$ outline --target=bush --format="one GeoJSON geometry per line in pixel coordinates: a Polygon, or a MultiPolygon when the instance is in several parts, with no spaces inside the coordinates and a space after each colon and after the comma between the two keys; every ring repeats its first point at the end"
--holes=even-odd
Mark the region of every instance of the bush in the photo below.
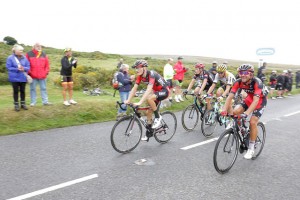
{"type": "Polygon", "coordinates": [[[6,73],[0,73],[0,85],[7,85],[11,82],[8,81],[8,74],[6,73]]]}

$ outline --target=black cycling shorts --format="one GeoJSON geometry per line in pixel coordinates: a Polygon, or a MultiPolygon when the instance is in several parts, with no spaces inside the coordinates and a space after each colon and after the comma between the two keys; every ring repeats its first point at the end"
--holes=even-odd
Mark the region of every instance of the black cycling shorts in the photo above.
{"type": "MultiPolygon", "coordinates": [[[[260,118],[264,112],[265,109],[267,104],[267,100],[265,97],[263,101],[262,101],[260,106],[253,111],[252,115],[258,117],[256,118],[260,118]]],[[[246,104],[244,100],[240,105],[245,109],[243,110],[247,110],[248,108],[247,104],[246,104]]]]}
{"type": "Polygon", "coordinates": [[[72,76],[62,76],[61,82],[73,82],[72,76]]]}
{"type": "Polygon", "coordinates": [[[157,91],[154,93],[156,96],[158,101],[161,101],[165,99],[169,96],[169,90],[167,89],[161,89],[163,90],[157,91]]]}
{"type": "Polygon", "coordinates": [[[168,79],[167,81],[166,79],[167,85],[170,87],[168,88],[173,88],[173,86],[172,79],[168,79]]]}

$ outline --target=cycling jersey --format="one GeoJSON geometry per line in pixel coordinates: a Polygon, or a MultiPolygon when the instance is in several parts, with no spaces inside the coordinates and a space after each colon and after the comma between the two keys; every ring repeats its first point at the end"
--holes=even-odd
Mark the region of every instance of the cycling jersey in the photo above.
{"type": "Polygon", "coordinates": [[[197,83],[197,87],[201,87],[201,85],[206,78],[207,80],[207,84],[206,82],[205,90],[208,90],[211,85],[212,85],[213,81],[213,79],[210,73],[205,70],[203,70],[203,72],[199,74],[194,74],[193,78],[193,80],[194,78],[197,83]]]}
{"type": "Polygon", "coordinates": [[[217,73],[213,82],[214,83],[218,83],[220,80],[221,85],[228,85],[232,86],[235,80],[236,80],[234,75],[231,73],[227,71],[225,72],[225,76],[221,78],[218,73],[217,73]]]}
{"type": "Polygon", "coordinates": [[[262,84],[261,80],[256,77],[255,77],[251,80],[250,84],[246,84],[240,79],[237,80],[233,85],[231,89],[231,93],[235,94],[239,88],[243,89],[247,94],[247,96],[244,100],[244,103],[249,107],[251,104],[253,100],[254,95],[255,96],[259,97],[259,101],[255,109],[259,109],[265,106],[267,101],[267,99],[265,95],[263,90],[264,88],[263,82],[262,84]]]}
{"type": "Polygon", "coordinates": [[[163,89],[168,89],[168,86],[166,81],[155,71],[151,70],[152,71],[147,71],[146,76],[147,77],[143,77],[143,75],[138,76],[135,83],[138,85],[142,82],[148,85],[148,84],[153,85],[153,89],[156,93],[156,91],[161,91],[163,89]]]}

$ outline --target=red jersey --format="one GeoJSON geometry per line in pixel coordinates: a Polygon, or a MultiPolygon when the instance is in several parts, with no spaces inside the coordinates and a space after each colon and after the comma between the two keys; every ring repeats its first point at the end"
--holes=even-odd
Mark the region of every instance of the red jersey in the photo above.
{"type": "Polygon", "coordinates": [[[138,85],[142,82],[143,82],[148,85],[148,84],[153,85],[153,90],[156,91],[161,91],[163,89],[167,89],[168,87],[166,81],[161,77],[163,76],[159,75],[156,71],[150,70],[152,71],[147,71],[146,77],[141,76],[143,75],[138,76],[135,83],[138,85]]]}

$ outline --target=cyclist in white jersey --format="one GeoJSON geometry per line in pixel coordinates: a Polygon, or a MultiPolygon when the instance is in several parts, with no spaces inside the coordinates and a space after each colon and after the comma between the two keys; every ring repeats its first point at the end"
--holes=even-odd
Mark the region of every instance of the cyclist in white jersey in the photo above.
{"type": "MultiPolygon", "coordinates": [[[[220,82],[221,86],[217,89],[216,95],[217,99],[221,101],[228,95],[233,84],[236,80],[235,76],[227,70],[227,66],[225,64],[221,64],[217,66],[217,73],[213,82],[207,93],[207,94],[211,96],[214,94],[212,94],[218,82],[220,82]]],[[[207,109],[211,109],[210,100],[209,98],[208,100],[207,109]]]]}

